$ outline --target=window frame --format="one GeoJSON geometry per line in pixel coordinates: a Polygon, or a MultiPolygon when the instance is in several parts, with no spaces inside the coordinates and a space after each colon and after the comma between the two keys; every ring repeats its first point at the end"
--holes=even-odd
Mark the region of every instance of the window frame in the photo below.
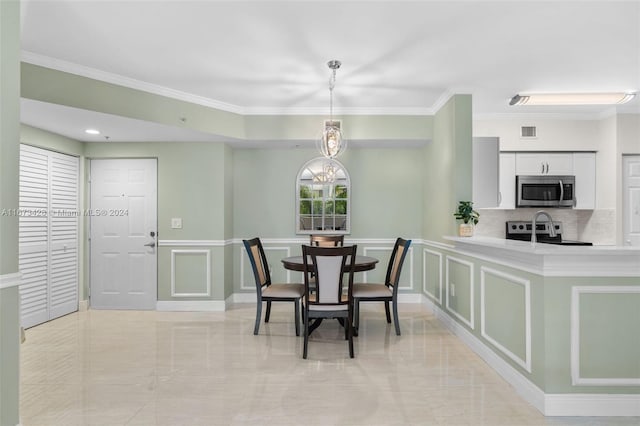
{"type": "Polygon", "coordinates": [[[342,163],[334,159],[328,159],[324,157],[317,157],[308,161],[300,168],[296,178],[296,195],[295,199],[296,205],[295,226],[296,234],[306,235],[313,234],[350,234],[351,190],[350,178],[347,170],[342,163]],[[331,163],[337,170],[337,179],[332,182],[311,182],[307,175],[319,176],[325,165],[331,163]],[[345,202],[345,214],[334,213],[337,202],[345,202]],[[305,198],[301,196],[302,187],[313,187],[311,197],[305,198]],[[346,187],[346,197],[337,197],[336,188],[346,187]],[[301,213],[301,207],[304,200],[309,202],[309,213],[301,213]],[[303,225],[306,218],[310,218],[311,223],[308,227],[303,225]],[[326,206],[333,206],[333,212],[327,213],[326,206]],[[314,226],[319,216],[321,227],[314,226]],[[336,229],[336,223],[340,221],[344,224],[336,229]],[[317,206],[321,206],[321,211],[316,213],[317,206]],[[333,223],[333,227],[327,224],[327,220],[333,223]],[[314,196],[320,194],[318,197],[314,196]]]}

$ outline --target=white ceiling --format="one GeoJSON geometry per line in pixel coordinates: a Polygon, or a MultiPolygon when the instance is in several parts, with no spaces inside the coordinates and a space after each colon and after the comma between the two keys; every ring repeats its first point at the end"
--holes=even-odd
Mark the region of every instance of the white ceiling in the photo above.
{"type": "MultiPolygon", "coordinates": [[[[327,60],[337,59],[344,63],[337,73],[333,111],[338,114],[433,114],[452,93],[472,93],[474,115],[517,114],[541,114],[602,115],[611,111],[611,107],[509,107],[508,101],[514,94],[528,92],[640,91],[640,1],[377,1],[191,1],[163,0],[110,1],[88,0],[22,0],[21,20],[23,60],[190,101],[241,114],[327,114],[329,100],[327,60]]],[[[111,140],[167,140],[167,126],[24,100],[21,113],[25,123],[81,140],[103,140],[82,134],[87,122],[107,120],[111,140]]],[[[174,127],[169,133],[173,140],[217,140],[215,136],[174,127]]],[[[640,112],[640,100],[637,96],[623,111],[640,112]]]]}

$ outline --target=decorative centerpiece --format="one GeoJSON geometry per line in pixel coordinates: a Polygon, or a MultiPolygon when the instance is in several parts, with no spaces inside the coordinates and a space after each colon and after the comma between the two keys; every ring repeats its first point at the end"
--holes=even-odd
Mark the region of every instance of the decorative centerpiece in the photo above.
{"type": "Polygon", "coordinates": [[[456,219],[464,221],[459,226],[459,236],[468,237],[473,236],[474,231],[474,227],[479,221],[479,213],[473,209],[473,201],[460,201],[456,212],[453,214],[456,219]]]}

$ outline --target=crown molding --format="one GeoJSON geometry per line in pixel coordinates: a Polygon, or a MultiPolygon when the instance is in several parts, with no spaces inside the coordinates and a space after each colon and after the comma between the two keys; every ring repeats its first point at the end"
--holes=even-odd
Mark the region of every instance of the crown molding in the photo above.
{"type": "MultiPolygon", "coordinates": [[[[89,67],[23,50],[21,54],[21,61],[27,63],[100,81],[182,101],[241,115],[327,115],[327,109],[323,107],[314,108],[262,107],[246,107],[223,102],[177,90],[89,67]]],[[[432,115],[438,108],[402,107],[395,108],[335,108],[334,113],[338,115],[407,115],[411,116],[432,115]]]]}
{"type": "Polygon", "coordinates": [[[93,68],[58,59],[23,50],[21,56],[21,61],[35,65],[44,67],[121,86],[200,105],[238,114],[245,114],[243,107],[218,101],[192,94],[176,90],[134,79],[117,74],[107,72],[93,68]]]}

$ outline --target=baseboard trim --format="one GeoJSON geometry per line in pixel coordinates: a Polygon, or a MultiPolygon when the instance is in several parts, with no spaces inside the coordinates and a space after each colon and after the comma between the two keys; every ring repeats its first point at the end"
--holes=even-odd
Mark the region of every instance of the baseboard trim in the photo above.
{"type": "Polygon", "coordinates": [[[171,311],[194,312],[224,312],[226,307],[225,301],[213,300],[208,301],[156,301],[156,311],[171,311]]]}
{"type": "Polygon", "coordinates": [[[486,362],[505,380],[512,385],[520,396],[546,416],[573,416],[577,417],[592,416],[596,417],[603,416],[640,416],[640,395],[626,394],[546,394],[536,385],[496,354],[481,341],[429,299],[425,297],[423,303],[436,317],[446,327],[486,362]]]}
{"type": "Polygon", "coordinates": [[[87,300],[80,300],[78,303],[78,311],[81,312],[86,312],[89,308],[89,301],[87,300]]]}
{"type": "Polygon", "coordinates": [[[545,394],[545,416],[591,416],[596,417],[600,416],[617,417],[633,417],[640,416],[640,395],[634,394],[545,394]]]}

